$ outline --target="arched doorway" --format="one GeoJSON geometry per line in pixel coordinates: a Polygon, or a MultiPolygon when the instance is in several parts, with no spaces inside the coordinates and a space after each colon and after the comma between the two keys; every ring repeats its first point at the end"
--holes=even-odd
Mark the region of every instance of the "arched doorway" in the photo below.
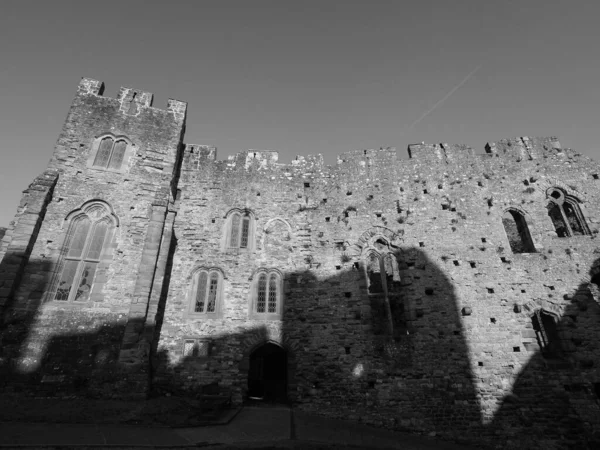
{"type": "Polygon", "coordinates": [[[251,399],[258,399],[273,402],[285,402],[287,399],[287,370],[288,356],[286,351],[281,347],[273,343],[268,342],[255,349],[250,356],[248,378],[248,397],[251,399]]]}

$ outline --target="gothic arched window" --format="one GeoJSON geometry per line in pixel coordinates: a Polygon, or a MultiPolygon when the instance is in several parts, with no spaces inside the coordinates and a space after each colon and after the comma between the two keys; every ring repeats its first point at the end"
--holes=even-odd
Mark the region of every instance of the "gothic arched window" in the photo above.
{"type": "Polygon", "coordinates": [[[217,269],[200,269],[194,274],[192,284],[191,301],[190,310],[191,314],[198,314],[215,315],[219,313],[221,309],[221,301],[223,286],[223,275],[221,271],[217,269]]]}
{"type": "Polygon", "coordinates": [[[535,248],[526,222],[524,216],[519,211],[512,209],[508,209],[502,217],[502,221],[511,249],[515,253],[531,253],[535,252],[535,248]]]}
{"type": "Polygon", "coordinates": [[[547,207],[549,216],[559,237],[565,237],[590,234],[589,230],[579,207],[578,201],[573,197],[566,194],[563,190],[556,188],[552,188],[547,193],[549,201],[547,207]]]}
{"type": "Polygon", "coordinates": [[[255,274],[251,288],[252,295],[251,296],[250,312],[251,317],[262,319],[277,319],[281,317],[283,310],[282,287],[282,276],[278,271],[271,269],[269,270],[260,270],[255,274]]]}
{"type": "Polygon", "coordinates": [[[234,210],[228,214],[225,230],[225,249],[241,249],[252,250],[254,241],[254,230],[255,230],[253,214],[250,211],[234,210]]]}
{"type": "Polygon", "coordinates": [[[71,219],[65,240],[61,257],[59,274],[54,300],[82,302],[89,301],[98,267],[102,260],[106,258],[116,221],[115,217],[111,214],[108,206],[100,202],[90,202],[71,219]]]}
{"type": "Polygon", "coordinates": [[[96,139],[92,145],[92,150],[88,162],[88,167],[117,172],[123,172],[125,164],[132,151],[133,144],[125,137],[117,137],[112,135],[104,136],[96,139]]]}

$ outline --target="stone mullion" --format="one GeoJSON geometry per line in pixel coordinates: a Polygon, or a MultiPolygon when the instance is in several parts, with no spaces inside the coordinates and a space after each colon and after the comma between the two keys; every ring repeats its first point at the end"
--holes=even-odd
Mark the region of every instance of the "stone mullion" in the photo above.
{"type": "Polygon", "coordinates": [[[49,203],[52,197],[53,190],[59,175],[54,171],[48,170],[34,180],[34,181],[24,193],[14,225],[12,232],[12,237],[0,264],[0,313],[4,310],[10,303],[16,292],[35,243],[49,203]]]}
{"type": "Polygon", "coordinates": [[[380,255],[378,257],[380,269],[380,274],[382,285],[384,297],[384,301],[386,313],[388,331],[390,336],[393,336],[394,331],[393,322],[390,303],[388,294],[387,281],[387,273],[385,267],[384,258],[380,255]]]}
{"type": "Polygon", "coordinates": [[[561,204],[559,205],[558,205],[561,215],[566,226],[569,234],[569,236],[574,236],[573,230],[572,229],[569,223],[568,218],[565,212],[562,204],[561,204]]]}
{"type": "Polygon", "coordinates": [[[143,332],[149,305],[151,291],[154,279],[156,264],[159,256],[166,215],[166,205],[154,204],[152,208],[152,213],[137,274],[133,295],[123,337],[119,359],[122,363],[133,364],[143,364],[147,362],[148,352],[150,344],[139,341],[143,332]],[[146,349],[138,348],[139,345],[145,345],[146,349]]]}

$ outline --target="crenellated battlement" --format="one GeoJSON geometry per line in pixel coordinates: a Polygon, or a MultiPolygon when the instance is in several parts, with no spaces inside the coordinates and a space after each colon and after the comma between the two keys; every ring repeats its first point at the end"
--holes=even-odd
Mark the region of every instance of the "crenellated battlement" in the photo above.
{"type": "Polygon", "coordinates": [[[561,145],[556,137],[525,137],[506,139],[486,144],[485,149],[486,154],[490,154],[499,157],[505,157],[518,161],[536,159],[540,158],[547,152],[563,151],[561,145]]]}
{"type": "Polygon", "coordinates": [[[278,151],[246,149],[218,161],[215,145],[185,144],[186,103],[170,99],[166,109],[153,108],[153,93],[123,86],[114,98],[104,96],[104,83],[84,77],[69,110],[47,170],[29,186],[8,229],[0,228],[0,311],[3,317],[1,370],[4,391],[18,400],[21,395],[94,398],[145,398],[151,393],[199,398],[209,390],[237,406],[249,398],[300,403],[317,414],[406,431],[413,430],[481,448],[496,446],[542,450],[553,444],[587,449],[599,430],[600,334],[600,163],[561,146],[555,137],[520,137],[487,143],[485,149],[446,143],[408,145],[408,156],[392,147],[350,150],[326,166],[321,153],[280,161],[278,151]]]}
{"type": "MultiPolygon", "coordinates": [[[[303,170],[316,170],[328,172],[332,170],[345,168],[378,167],[410,166],[414,164],[459,166],[465,164],[480,164],[482,159],[499,158],[516,162],[527,161],[552,156],[565,156],[569,150],[564,150],[556,137],[519,137],[487,143],[485,147],[485,153],[477,153],[471,146],[445,143],[433,144],[420,143],[407,146],[408,160],[402,159],[394,147],[382,147],[378,149],[364,149],[345,152],[337,156],[335,165],[325,165],[322,154],[310,155],[298,155],[289,163],[279,163],[279,152],[270,150],[246,150],[228,156],[226,160],[229,168],[242,167],[246,169],[257,167],[262,169],[303,170]]],[[[217,162],[216,147],[212,146],[187,144],[185,149],[183,170],[198,170],[203,163],[217,162]]]]}
{"type": "Polygon", "coordinates": [[[133,88],[121,87],[116,99],[112,99],[103,95],[105,87],[104,83],[93,79],[84,77],[80,82],[78,88],[78,95],[93,95],[118,102],[120,111],[124,114],[136,116],[145,109],[155,112],[166,112],[173,113],[177,119],[181,119],[185,118],[188,103],[173,99],[168,100],[166,109],[162,109],[153,107],[153,93],[133,88]]]}

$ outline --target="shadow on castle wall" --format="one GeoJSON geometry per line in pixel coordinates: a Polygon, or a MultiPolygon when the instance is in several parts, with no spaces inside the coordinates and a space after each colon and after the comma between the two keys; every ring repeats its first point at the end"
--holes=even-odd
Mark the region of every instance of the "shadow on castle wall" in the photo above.
{"type": "MultiPolygon", "coordinates": [[[[530,359],[513,384],[512,393],[499,400],[500,406],[490,424],[483,424],[478,394],[487,388],[475,380],[466,335],[460,316],[460,305],[449,277],[416,248],[403,252],[415,268],[404,267],[394,315],[394,326],[404,332],[391,334],[385,332],[385,313],[377,296],[368,296],[364,272],[351,267],[335,276],[321,279],[308,269],[286,274],[286,311],[279,335],[266,323],[249,327],[240,326],[236,332],[211,337],[211,355],[207,358],[188,357],[171,366],[167,352],[154,350],[152,369],[146,376],[154,378],[155,392],[197,396],[204,385],[216,382],[242,399],[247,394],[248,360],[252,350],[269,341],[278,342],[288,353],[288,398],[304,410],[396,429],[435,432],[444,437],[496,445],[502,441],[506,448],[536,447],[590,445],[599,426],[598,384],[599,348],[597,332],[600,310],[586,286],[580,286],[557,325],[563,342],[561,357],[553,360],[538,352],[530,359]],[[589,391],[590,381],[595,381],[596,392],[589,391]],[[433,295],[423,294],[425,288],[433,289],[433,295]]],[[[40,300],[50,280],[27,275],[48,274],[48,262],[31,259],[21,283],[32,289],[27,311],[8,304],[2,312],[2,344],[1,375],[5,391],[46,396],[81,395],[115,397],[136,389],[136,382],[128,381],[117,361],[124,327],[115,317],[86,315],[70,309],[54,312],[51,323],[39,318],[35,302],[40,300]],[[52,326],[60,322],[72,329],[82,326],[95,331],[52,335],[52,326]]],[[[163,289],[159,314],[164,310],[167,289],[163,289]]],[[[159,334],[162,317],[158,318],[155,334],[159,334]]]]}
{"type": "MultiPolygon", "coordinates": [[[[535,332],[542,347],[536,351],[514,381],[511,393],[503,398],[493,420],[484,429],[492,436],[504,436],[506,448],[600,448],[600,309],[596,285],[584,283],[572,294],[565,296],[569,303],[560,316],[555,314],[555,330],[547,321],[544,331],[536,330],[535,313],[543,310],[553,313],[543,302],[531,302],[525,306],[527,314],[533,319],[530,330],[535,332]],[[591,290],[595,290],[596,301],[591,290]]],[[[596,274],[600,258],[590,267],[590,278],[596,274]]]]}

